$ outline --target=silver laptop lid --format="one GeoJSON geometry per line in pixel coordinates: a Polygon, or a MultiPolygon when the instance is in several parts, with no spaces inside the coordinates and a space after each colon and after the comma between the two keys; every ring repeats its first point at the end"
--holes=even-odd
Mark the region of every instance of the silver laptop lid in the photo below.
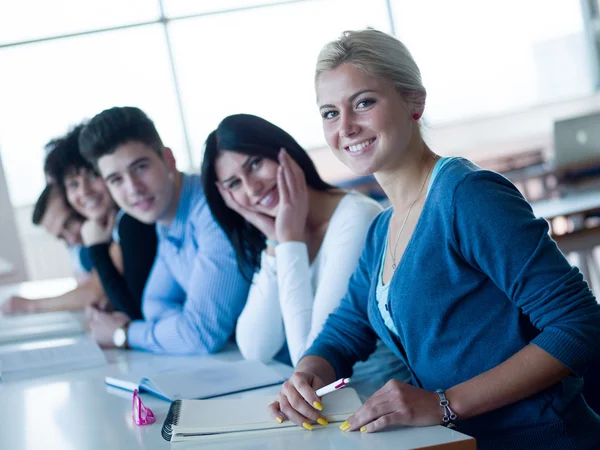
{"type": "Polygon", "coordinates": [[[596,166],[600,166],[600,113],[596,113],[554,122],[554,169],[558,171],[564,171],[582,169],[588,168],[596,166]]]}

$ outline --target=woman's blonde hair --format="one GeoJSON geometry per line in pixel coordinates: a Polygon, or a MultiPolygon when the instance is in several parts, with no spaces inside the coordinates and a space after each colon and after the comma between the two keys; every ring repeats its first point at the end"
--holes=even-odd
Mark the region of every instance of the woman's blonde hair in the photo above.
{"type": "Polygon", "coordinates": [[[319,54],[315,74],[315,84],[323,72],[334,70],[344,63],[350,63],[366,74],[384,78],[392,82],[404,100],[413,107],[423,108],[426,96],[426,90],[422,83],[420,71],[412,56],[404,44],[392,36],[377,30],[369,28],[363,30],[343,32],[339,38],[326,44],[319,54]]]}

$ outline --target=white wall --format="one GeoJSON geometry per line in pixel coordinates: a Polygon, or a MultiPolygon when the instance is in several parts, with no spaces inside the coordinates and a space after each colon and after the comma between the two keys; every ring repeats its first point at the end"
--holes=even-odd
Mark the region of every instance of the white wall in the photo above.
{"type": "Polygon", "coordinates": [[[0,284],[24,281],[28,278],[19,237],[15,223],[13,209],[9,200],[8,189],[0,155],[0,268],[0,284]]]}

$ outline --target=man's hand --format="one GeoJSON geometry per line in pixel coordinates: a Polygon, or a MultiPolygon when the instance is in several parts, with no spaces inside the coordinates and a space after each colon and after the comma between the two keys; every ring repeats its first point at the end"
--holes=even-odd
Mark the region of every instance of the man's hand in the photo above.
{"type": "Polygon", "coordinates": [[[18,296],[11,296],[1,305],[0,310],[5,314],[33,313],[38,312],[36,301],[37,300],[33,300],[18,296]]]}
{"type": "Polygon", "coordinates": [[[91,337],[103,348],[115,348],[113,341],[113,335],[116,329],[125,327],[130,321],[129,317],[125,314],[121,312],[107,312],[101,311],[96,308],[88,308],[87,313],[90,320],[91,337]]]}

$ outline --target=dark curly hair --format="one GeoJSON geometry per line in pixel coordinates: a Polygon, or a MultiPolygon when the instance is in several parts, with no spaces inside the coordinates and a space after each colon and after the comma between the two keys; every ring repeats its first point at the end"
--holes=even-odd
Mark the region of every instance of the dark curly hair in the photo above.
{"type": "Polygon", "coordinates": [[[49,179],[58,186],[60,190],[64,193],[64,181],[66,177],[72,174],[77,173],[82,169],[88,170],[94,172],[94,168],[82,155],[80,151],[78,142],[80,134],[85,124],[82,123],[74,127],[64,135],[53,139],[46,144],[45,149],[47,154],[44,165],[44,172],[49,179]]]}

